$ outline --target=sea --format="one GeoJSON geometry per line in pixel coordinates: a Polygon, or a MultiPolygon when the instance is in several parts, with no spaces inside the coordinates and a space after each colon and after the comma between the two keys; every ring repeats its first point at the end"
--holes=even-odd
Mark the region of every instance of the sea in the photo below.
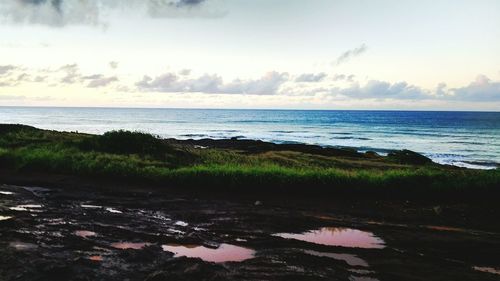
{"type": "Polygon", "coordinates": [[[237,137],[243,139],[255,139],[277,143],[298,143],[313,144],[328,147],[345,147],[354,148],[360,151],[374,151],[385,156],[390,150],[408,149],[423,154],[438,163],[478,169],[493,169],[500,166],[500,112],[407,111],[312,110],[183,109],[121,108],[73,108],[51,107],[0,107],[0,123],[11,123],[31,125],[39,128],[62,131],[73,131],[96,134],[101,134],[107,131],[121,129],[152,133],[164,138],[193,139],[212,138],[217,139],[237,137]]]}

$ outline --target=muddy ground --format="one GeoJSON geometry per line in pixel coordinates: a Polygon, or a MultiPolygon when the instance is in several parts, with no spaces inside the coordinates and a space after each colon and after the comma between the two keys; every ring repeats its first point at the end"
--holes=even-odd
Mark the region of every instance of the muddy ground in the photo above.
{"type": "Polygon", "coordinates": [[[333,198],[318,201],[247,198],[223,198],[151,191],[120,191],[91,186],[71,188],[55,184],[43,186],[0,184],[0,280],[306,280],[355,280],[359,281],[390,280],[500,280],[500,227],[498,221],[498,207],[484,205],[389,202],[333,198]]]}

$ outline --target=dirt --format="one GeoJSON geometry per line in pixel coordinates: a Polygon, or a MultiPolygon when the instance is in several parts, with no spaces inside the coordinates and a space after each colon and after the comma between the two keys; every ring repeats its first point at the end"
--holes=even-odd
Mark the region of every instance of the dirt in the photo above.
{"type": "Polygon", "coordinates": [[[55,184],[41,187],[30,185],[0,185],[0,280],[355,280],[362,281],[385,280],[500,280],[499,270],[500,236],[498,223],[493,219],[499,211],[493,207],[456,204],[438,205],[409,202],[379,202],[333,199],[306,203],[301,200],[238,198],[159,192],[138,187],[136,189],[75,184],[72,188],[66,184],[55,184]]]}

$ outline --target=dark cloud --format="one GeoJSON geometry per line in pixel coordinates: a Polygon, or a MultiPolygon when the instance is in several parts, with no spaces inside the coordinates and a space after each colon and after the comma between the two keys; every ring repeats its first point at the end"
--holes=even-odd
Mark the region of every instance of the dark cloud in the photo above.
{"type": "Polygon", "coordinates": [[[201,7],[210,0],[4,0],[0,2],[0,15],[12,22],[17,23],[46,25],[56,27],[60,27],[68,25],[84,25],[107,26],[107,15],[112,11],[122,12],[126,10],[130,10],[137,14],[143,13],[144,15],[157,18],[166,17],[190,17],[205,16],[209,17],[214,16],[213,9],[205,11],[201,7]]]}
{"type": "Polygon", "coordinates": [[[168,92],[195,92],[221,94],[241,94],[264,95],[269,95],[276,94],[280,86],[289,79],[288,73],[281,73],[273,71],[267,73],[259,79],[250,79],[248,80],[236,79],[228,83],[224,83],[221,77],[214,74],[212,75],[206,74],[196,78],[185,78],[173,73],[166,73],[157,77],[153,78],[146,76],[135,84],[139,91],[168,92]]]}
{"type": "Polygon", "coordinates": [[[347,51],[342,54],[336,59],[335,64],[338,65],[346,62],[350,60],[351,58],[356,57],[366,52],[367,50],[367,46],[364,44],[362,44],[362,45],[358,47],[347,51]]]}
{"type": "Polygon", "coordinates": [[[295,82],[319,82],[323,80],[327,75],[326,73],[322,72],[320,73],[315,74],[313,73],[308,73],[302,74],[297,77],[296,76],[295,82]]]}

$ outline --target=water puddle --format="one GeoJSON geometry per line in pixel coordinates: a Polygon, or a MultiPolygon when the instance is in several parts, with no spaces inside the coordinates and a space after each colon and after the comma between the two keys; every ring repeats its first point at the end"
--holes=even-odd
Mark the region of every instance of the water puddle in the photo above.
{"type": "Polygon", "coordinates": [[[188,226],[188,223],[187,223],[183,221],[179,221],[175,222],[175,225],[179,226],[183,226],[184,227],[188,226]]]}
{"type": "Polygon", "coordinates": [[[0,191],[0,194],[5,195],[12,195],[15,193],[8,191],[0,191]]]}
{"type": "Polygon", "coordinates": [[[96,233],[92,231],[82,230],[77,230],[76,232],[75,230],[75,235],[76,235],[80,237],[85,238],[92,237],[97,235],[96,233]]]}
{"type": "Polygon", "coordinates": [[[0,221],[8,220],[12,218],[11,216],[4,216],[0,215],[0,221]]]}
{"type": "Polygon", "coordinates": [[[370,232],[362,231],[356,229],[337,227],[325,227],[318,230],[314,230],[299,234],[291,233],[283,233],[273,234],[274,236],[278,236],[287,239],[293,239],[322,245],[355,248],[377,249],[381,249],[385,247],[385,242],[380,238],[370,232]]]}
{"type": "Polygon", "coordinates": [[[487,267],[473,266],[472,268],[477,271],[479,271],[493,274],[500,275],[500,269],[493,268],[491,267],[487,267]]]}
{"type": "Polygon", "coordinates": [[[112,208],[109,207],[105,209],[106,211],[111,213],[122,214],[123,212],[119,210],[112,208]]]}
{"type": "Polygon", "coordinates": [[[27,204],[25,205],[18,205],[14,207],[10,207],[9,209],[11,210],[18,211],[32,211],[30,212],[37,211],[41,211],[36,209],[42,208],[42,205],[36,204],[27,204]]]}
{"type": "Polygon", "coordinates": [[[94,256],[89,256],[88,259],[92,261],[100,262],[103,261],[103,257],[99,255],[92,255],[94,256]]]}
{"type": "Polygon", "coordinates": [[[364,260],[352,254],[345,254],[331,253],[327,253],[310,250],[304,250],[304,253],[315,256],[333,258],[333,259],[340,260],[344,261],[351,266],[354,266],[369,267],[368,263],[364,260]]]}
{"type": "Polygon", "coordinates": [[[10,241],[9,246],[16,249],[17,250],[22,251],[26,250],[30,250],[38,248],[38,246],[34,244],[30,243],[18,242],[11,242],[10,241]]]}
{"type": "Polygon", "coordinates": [[[102,208],[102,206],[87,204],[81,204],[80,206],[83,208],[91,209],[95,209],[102,208]]]}
{"type": "Polygon", "coordinates": [[[254,257],[255,251],[250,249],[228,244],[222,244],[217,248],[213,249],[198,245],[182,245],[171,244],[167,245],[162,245],[163,250],[174,253],[174,257],[179,257],[183,256],[193,258],[200,258],[205,261],[210,262],[220,263],[225,262],[240,262],[254,257]]]}
{"type": "Polygon", "coordinates": [[[110,245],[114,248],[123,250],[128,249],[129,249],[139,250],[147,246],[151,245],[151,243],[143,242],[116,242],[118,243],[113,243],[110,245]]]}

